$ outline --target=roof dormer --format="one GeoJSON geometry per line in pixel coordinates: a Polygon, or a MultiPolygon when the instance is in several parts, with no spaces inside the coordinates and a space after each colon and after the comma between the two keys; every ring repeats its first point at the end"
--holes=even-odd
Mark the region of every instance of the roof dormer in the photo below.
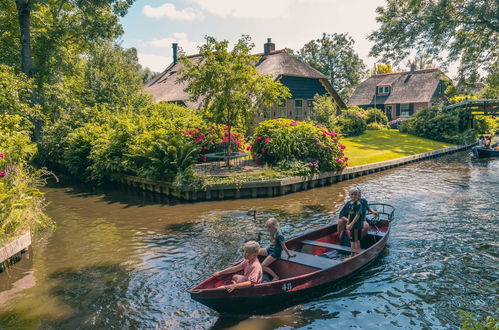
{"type": "Polygon", "coordinates": [[[381,85],[376,87],[376,94],[379,95],[389,95],[391,91],[391,86],[389,85],[381,85]]]}

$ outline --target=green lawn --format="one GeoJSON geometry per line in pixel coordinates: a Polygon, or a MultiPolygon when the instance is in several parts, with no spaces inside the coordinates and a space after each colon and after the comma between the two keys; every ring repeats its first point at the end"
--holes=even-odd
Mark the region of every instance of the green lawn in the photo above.
{"type": "Polygon", "coordinates": [[[377,131],[379,130],[367,130],[362,135],[343,139],[341,141],[346,147],[345,154],[349,159],[349,166],[353,166],[360,165],[388,160],[448,147],[452,145],[445,143],[418,137],[404,133],[401,133],[397,130],[377,131]]]}

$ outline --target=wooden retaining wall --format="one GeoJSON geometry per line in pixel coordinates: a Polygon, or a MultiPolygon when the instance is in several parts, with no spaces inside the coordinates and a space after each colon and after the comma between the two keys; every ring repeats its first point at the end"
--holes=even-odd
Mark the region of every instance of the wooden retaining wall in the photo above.
{"type": "Polygon", "coordinates": [[[351,167],[349,167],[338,172],[328,172],[306,177],[292,177],[281,179],[262,181],[247,182],[240,184],[213,184],[208,186],[203,189],[184,189],[180,191],[173,189],[169,183],[155,181],[148,179],[130,176],[121,176],[116,178],[115,181],[127,187],[135,188],[143,191],[166,196],[170,196],[188,201],[218,200],[229,199],[269,197],[278,196],[309,189],[329,185],[346,180],[419,161],[437,157],[471,148],[474,144],[462,146],[456,146],[427,152],[386,161],[351,167]]]}
{"type": "Polygon", "coordinates": [[[16,256],[26,249],[31,245],[31,233],[29,230],[20,237],[1,247],[0,248],[0,271],[4,264],[9,264],[10,259],[18,259],[16,256]]]}

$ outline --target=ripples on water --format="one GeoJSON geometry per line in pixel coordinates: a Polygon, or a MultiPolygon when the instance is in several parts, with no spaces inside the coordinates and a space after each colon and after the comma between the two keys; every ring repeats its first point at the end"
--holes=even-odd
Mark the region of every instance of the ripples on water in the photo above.
{"type": "Polygon", "coordinates": [[[46,193],[51,203],[48,212],[59,223],[56,231],[39,239],[25,258],[8,272],[0,275],[0,324],[5,327],[52,328],[192,328],[196,329],[233,327],[243,329],[294,328],[312,329],[357,327],[366,328],[454,328],[460,324],[458,309],[468,310],[481,316],[497,315],[498,216],[499,160],[474,161],[464,152],[340,183],[332,186],[276,198],[175,205],[148,204],[135,195],[131,197],[122,192],[93,193],[67,188],[49,188],[46,193]],[[360,186],[367,199],[393,204],[398,210],[388,245],[380,259],[362,273],[320,297],[276,314],[239,319],[223,317],[190,299],[186,289],[232,262],[240,259],[240,245],[247,239],[256,237],[268,217],[276,216],[281,223],[284,236],[291,237],[329,222],[345,199],[347,191],[351,186],[360,186]],[[256,208],[259,212],[256,221],[245,213],[256,208]]]}

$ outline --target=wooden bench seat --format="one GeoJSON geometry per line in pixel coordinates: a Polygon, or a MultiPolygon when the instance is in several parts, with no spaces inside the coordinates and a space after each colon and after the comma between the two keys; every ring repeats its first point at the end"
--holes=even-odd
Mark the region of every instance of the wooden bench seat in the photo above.
{"type": "Polygon", "coordinates": [[[382,231],[369,230],[368,233],[368,235],[376,236],[380,237],[384,237],[386,234],[386,232],[382,231]]]}
{"type": "Polygon", "coordinates": [[[283,251],[280,259],[286,261],[303,265],[319,269],[325,269],[341,263],[341,261],[330,259],[301,252],[297,251],[289,251],[293,254],[296,254],[296,257],[288,258],[287,254],[283,251]]]}
{"type": "Polygon", "coordinates": [[[352,253],[360,253],[365,250],[361,249],[357,250],[346,246],[328,243],[310,240],[306,240],[302,241],[302,244],[316,246],[331,249],[347,252],[352,253]]]}

